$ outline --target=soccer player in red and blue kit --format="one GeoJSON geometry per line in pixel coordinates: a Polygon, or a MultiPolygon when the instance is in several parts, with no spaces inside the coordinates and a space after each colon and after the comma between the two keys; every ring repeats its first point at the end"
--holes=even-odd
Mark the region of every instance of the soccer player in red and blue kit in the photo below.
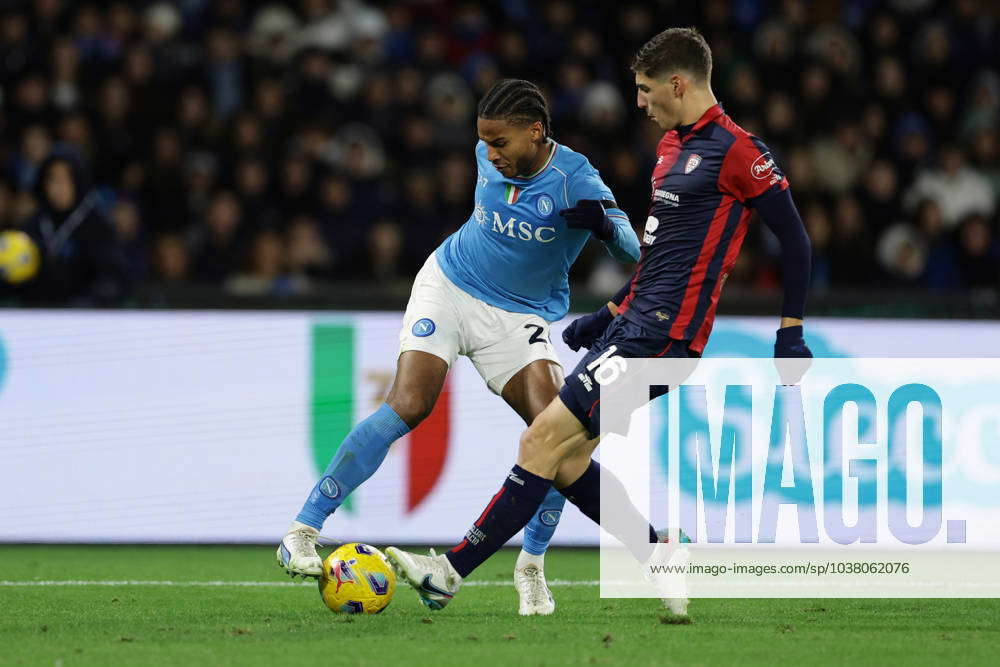
{"type": "MultiPolygon", "coordinates": [[[[563,336],[572,349],[589,348],[555,399],[522,435],[517,463],[500,489],[458,546],[441,556],[419,556],[390,547],[388,557],[431,609],[446,605],[463,579],[521,529],[553,485],[591,519],[600,523],[600,467],[591,457],[601,434],[598,371],[608,357],[700,357],[711,331],[721,288],[734,265],[754,209],[781,242],[784,301],[775,346],[775,357],[812,357],[803,339],[802,320],[810,269],[810,243],[790,195],[788,183],[767,147],[726,116],[711,90],[711,50],[695,29],[671,28],[653,37],[638,53],[633,63],[638,106],[666,132],[658,147],[652,178],[652,201],[642,241],[641,259],[631,281],[601,310],[573,321],[563,336]]],[[[627,491],[614,479],[604,487],[616,497],[607,499],[645,524],[645,520],[627,499],[627,491]]],[[[651,560],[657,536],[651,527],[648,543],[627,545],[642,564],[651,560]]],[[[687,599],[665,599],[671,612],[686,614],[687,599]]]]}

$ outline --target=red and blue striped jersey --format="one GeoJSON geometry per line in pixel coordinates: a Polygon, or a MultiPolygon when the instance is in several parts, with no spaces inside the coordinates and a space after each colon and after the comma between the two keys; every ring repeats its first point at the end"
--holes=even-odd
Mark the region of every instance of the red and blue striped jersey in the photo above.
{"type": "Polygon", "coordinates": [[[689,342],[690,350],[702,352],[711,330],[721,289],[733,267],[747,230],[754,199],[787,188],[789,184],[766,146],[730,119],[718,104],[713,106],[693,125],[667,132],[658,145],[656,165],[652,175],[652,200],[641,247],[641,258],[629,290],[619,309],[627,320],[664,332],[669,338],[689,342]]]}

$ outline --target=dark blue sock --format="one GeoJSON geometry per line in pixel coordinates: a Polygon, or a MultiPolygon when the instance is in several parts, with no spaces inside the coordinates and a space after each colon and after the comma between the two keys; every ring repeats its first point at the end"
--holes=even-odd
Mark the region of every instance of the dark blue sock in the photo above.
{"type": "MultiPolygon", "coordinates": [[[[625,539],[620,535],[614,535],[621,540],[640,563],[645,563],[649,558],[658,539],[654,529],[632,503],[624,486],[617,478],[606,472],[605,490],[610,494],[605,499],[605,503],[611,514],[622,519],[622,523],[640,522],[648,526],[648,543],[625,539]]],[[[601,521],[601,469],[597,461],[591,460],[590,465],[580,478],[560,491],[569,501],[575,505],[589,518],[600,525],[601,521]]]]}
{"type": "Polygon", "coordinates": [[[493,554],[528,523],[537,510],[551,487],[551,480],[536,475],[515,464],[500,490],[495,494],[481,515],[467,533],[464,540],[446,554],[453,567],[464,578],[493,554]]]}

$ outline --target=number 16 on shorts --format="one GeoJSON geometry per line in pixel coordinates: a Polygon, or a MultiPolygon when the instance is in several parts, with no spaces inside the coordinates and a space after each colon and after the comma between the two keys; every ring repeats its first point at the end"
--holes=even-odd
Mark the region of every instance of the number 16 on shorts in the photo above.
{"type": "MultiPolygon", "coordinates": [[[[624,358],[614,353],[618,350],[617,345],[612,345],[586,366],[586,370],[593,375],[593,379],[601,386],[613,383],[621,374],[627,370],[627,363],[624,358]]],[[[587,373],[579,373],[578,378],[589,392],[593,388],[593,384],[587,373]]]]}

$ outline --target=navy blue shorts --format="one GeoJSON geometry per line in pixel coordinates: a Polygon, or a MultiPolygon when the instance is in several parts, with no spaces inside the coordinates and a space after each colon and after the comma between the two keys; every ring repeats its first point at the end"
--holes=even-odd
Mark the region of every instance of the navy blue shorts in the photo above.
{"type": "MultiPolygon", "coordinates": [[[[689,342],[669,338],[662,332],[655,332],[618,315],[611,323],[567,377],[559,395],[562,401],[593,437],[600,435],[600,385],[594,377],[602,368],[598,365],[588,371],[588,366],[615,346],[611,354],[622,357],[643,358],[682,358],[701,357],[700,353],[689,350],[689,342]]],[[[660,393],[651,392],[650,399],[667,392],[665,386],[660,393]]]]}

